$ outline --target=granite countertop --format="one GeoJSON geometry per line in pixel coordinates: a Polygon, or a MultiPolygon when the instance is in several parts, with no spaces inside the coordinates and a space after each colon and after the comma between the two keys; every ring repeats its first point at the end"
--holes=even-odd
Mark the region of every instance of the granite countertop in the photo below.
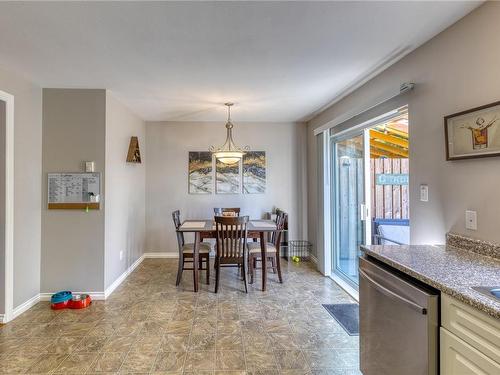
{"type": "Polygon", "coordinates": [[[420,281],[437,289],[446,294],[451,296],[484,312],[495,318],[500,320],[500,302],[471,288],[478,286],[500,286],[500,259],[487,256],[450,246],[410,245],[397,246],[393,245],[374,245],[372,246],[362,246],[361,251],[411,276],[420,281]]]}

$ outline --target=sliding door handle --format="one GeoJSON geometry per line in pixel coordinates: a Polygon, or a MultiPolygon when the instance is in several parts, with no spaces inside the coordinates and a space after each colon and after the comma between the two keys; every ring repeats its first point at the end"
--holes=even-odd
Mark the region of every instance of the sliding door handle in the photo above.
{"type": "Polygon", "coordinates": [[[427,309],[401,296],[383,286],[377,282],[360,269],[359,270],[360,275],[366,278],[372,285],[374,287],[381,292],[389,297],[402,302],[411,308],[417,311],[423,315],[427,315],[427,309]]]}

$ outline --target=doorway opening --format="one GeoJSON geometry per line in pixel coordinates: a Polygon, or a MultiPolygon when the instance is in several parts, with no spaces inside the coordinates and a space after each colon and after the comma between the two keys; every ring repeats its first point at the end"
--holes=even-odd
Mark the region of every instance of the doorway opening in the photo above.
{"type": "Polygon", "coordinates": [[[331,190],[330,194],[332,211],[331,230],[332,274],[335,280],[345,284],[350,290],[358,291],[358,263],[360,252],[360,245],[381,244],[409,244],[410,239],[409,224],[409,191],[408,187],[409,177],[409,138],[408,107],[404,106],[352,130],[331,135],[330,140],[331,190]]]}

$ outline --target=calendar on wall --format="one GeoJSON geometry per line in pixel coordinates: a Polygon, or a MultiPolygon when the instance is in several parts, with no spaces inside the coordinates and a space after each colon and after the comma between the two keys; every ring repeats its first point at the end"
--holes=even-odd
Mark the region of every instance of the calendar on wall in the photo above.
{"type": "Polygon", "coordinates": [[[100,209],[100,173],[48,173],[48,209],[100,209]]]}

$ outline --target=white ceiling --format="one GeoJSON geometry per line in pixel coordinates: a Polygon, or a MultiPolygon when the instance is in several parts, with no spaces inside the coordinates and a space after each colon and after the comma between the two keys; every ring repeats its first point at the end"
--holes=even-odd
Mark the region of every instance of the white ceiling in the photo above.
{"type": "Polygon", "coordinates": [[[225,110],[221,104],[226,101],[237,102],[232,115],[235,121],[302,121],[333,100],[403,50],[412,50],[462,17],[481,3],[475,2],[250,2],[182,2],[34,3],[0,2],[0,65],[29,77],[43,87],[107,88],[111,90],[117,98],[146,120],[196,121],[224,121],[225,110]]]}

